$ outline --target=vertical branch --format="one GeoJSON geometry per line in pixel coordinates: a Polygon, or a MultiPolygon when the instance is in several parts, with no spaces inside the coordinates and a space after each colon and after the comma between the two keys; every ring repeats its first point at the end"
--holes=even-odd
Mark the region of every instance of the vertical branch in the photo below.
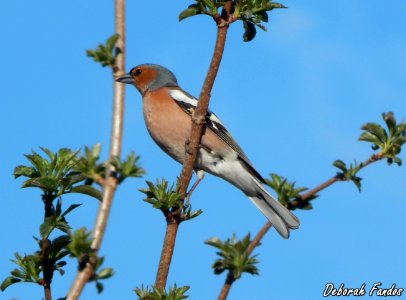
{"type": "MultiPolygon", "coordinates": [[[[114,169],[110,163],[107,165],[106,178],[103,184],[103,199],[100,205],[93,231],[93,238],[92,248],[98,250],[100,247],[107,223],[114,194],[117,184],[117,182],[113,174],[114,169]]],[[[108,162],[110,162],[113,157],[119,156],[121,152],[123,120],[124,102],[124,85],[118,82],[113,79],[113,102],[112,125],[110,139],[109,157],[108,162]]],[[[122,72],[124,71],[124,52],[125,38],[124,31],[125,27],[124,20],[124,0],[115,0],[115,28],[120,37],[117,42],[116,46],[118,50],[118,54],[116,57],[116,64],[113,69],[113,73],[122,72]]]]}
{"type": "Polygon", "coordinates": [[[52,299],[51,288],[51,284],[53,276],[53,265],[51,261],[49,259],[49,241],[47,238],[43,238],[41,242],[41,251],[42,261],[43,277],[43,281],[42,286],[43,284],[45,300],[50,300],[52,299]]]}
{"type": "Polygon", "coordinates": [[[173,254],[176,238],[177,232],[179,227],[180,221],[173,220],[171,221],[167,219],[167,225],[161,255],[155,282],[155,285],[157,288],[164,289],[165,287],[173,254]]]}
{"type": "MultiPolygon", "coordinates": [[[[191,179],[194,165],[196,159],[201,138],[203,131],[203,127],[209,104],[211,91],[217,74],[224,50],[229,21],[231,6],[231,0],[227,0],[224,6],[222,16],[217,16],[214,18],[217,24],[217,37],[211,62],[199,97],[199,101],[192,118],[192,125],[190,135],[185,144],[185,159],[180,176],[180,194],[184,197],[191,179]]],[[[164,289],[165,288],[175,244],[177,233],[181,220],[180,216],[181,210],[180,208],[167,216],[167,227],[156,278],[155,285],[156,288],[164,289]]]]}
{"type": "MultiPolygon", "coordinates": [[[[228,23],[223,19],[222,18],[215,20],[218,24],[217,37],[213,55],[201,92],[199,96],[199,101],[195,111],[192,117],[192,125],[190,137],[186,142],[186,155],[180,177],[180,193],[185,195],[188,186],[192,176],[193,169],[197,154],[202,134],[203,126],[205,118],[208,108],[212,89],[220,64],[224,50],[228,27],[228,23]]],[[[230,6],[232,1],[227,1],[225,8],[228,2],[230,6]]],[[[227,12],[226,21],[229,14],[227,12]]]]}
{"type": "MultiPolygon", "coordinates": [[[[51,286],[53,275],[53,262],[49,258],[49,241],[47,237],[43,237],[41,241],[41,252],[42,262],[43,280],[42,284],[44,289],[44,294],[45,300],[51,300],[52,298],[51,290],[51,286]]],[[[45,211],[44,216],[44,222],[47,218],[52,216],[54,212],[52,203],[55,198],[52,194],[45,193],[43,196],[44,208],[45,211]]]]}
{"type": "MultiPolygon", "coordinates": [[[[91,247],[95,250],[94,255],[83,270],[78,272],[66,299],[71,300],[78,299],[85,285],[92,276],[94,272],[94,267],[97,260],[97,255],[105,232],[113,198],[117,186],[117,182],[113,174],[113,167],[109,164],[107,167],[106,178],[103,184],[103,199],[99,206],[93,230],[93,241],[91,247]]],[[[112,125],[110,138],[109,161],[112,157],[119,156],[121,151],[123,122],[124,100],[124,86],[113,79],[113,102],[112,125]]],[[[113,69],[113,75],[118,72],[123,72],[125,59],[125,0],[115,0],[115,31],[120,36],[116,44],[118,51],[116,58],[116,64],[113,69]]]]}

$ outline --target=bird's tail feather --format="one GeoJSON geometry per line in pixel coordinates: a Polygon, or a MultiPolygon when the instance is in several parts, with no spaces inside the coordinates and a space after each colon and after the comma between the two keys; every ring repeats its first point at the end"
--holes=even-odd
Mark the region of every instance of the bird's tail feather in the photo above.
{"type": "Polygon", "coordinates": [[[249,198],[265,216],[272,224],[280,235],[285,238],[289,238],[289,229],[295,229],[299,227],[300,223],[297,217],[290,212],[290,211],[274,198],[264,189],[260,183],[256,183],[262,192],[255,196],[249,196],[249,198]]]}

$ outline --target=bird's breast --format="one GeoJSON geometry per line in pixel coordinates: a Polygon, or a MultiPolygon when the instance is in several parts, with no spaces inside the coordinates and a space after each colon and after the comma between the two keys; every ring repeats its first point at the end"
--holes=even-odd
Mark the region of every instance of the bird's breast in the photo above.
{"type": "MultiPolygon", "coordinates": [[[[165,152],[180,163],[184,163],[185,153],[185,141],[190,137],[191,120],[191,116],[182,110],[182,109],[169,95],[165,87],[155,91],[146,93],[143,99],[143,112],[146,126],[152,138],[159,146],[165,152]]],[[[225,162],[233,162],[237,160],[238,154],[231,148],[209,128],[205,128],[203,133],[196,163],[196,168],[205,170],[220,177],[224,177],[224,172],[223,167],[225,162]]],[[[231,172],[234,169],[230,168],[231,172]]]]}
{"type": "Polygon", "coordinates": [[[160,89],[146,93],[143,99],[143,113],[147,129],[153,140],[158,144],[160,148],[180,163],[183,163],[185,152],[185,142],[189,135],[191,124],[191,119],[174,101],[169,95],[164,87],[160,89]]]}

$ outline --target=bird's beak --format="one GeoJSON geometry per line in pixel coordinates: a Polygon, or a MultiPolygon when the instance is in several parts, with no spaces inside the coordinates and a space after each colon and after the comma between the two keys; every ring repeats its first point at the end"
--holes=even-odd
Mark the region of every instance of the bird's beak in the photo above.
{"type": "Polygon", "coordinates": [[[131,75],[129,74],[125,74],[116,78],[116,81],[119,82],[127,84],[133,84],[134,82],[134,81],[131,75]]]}

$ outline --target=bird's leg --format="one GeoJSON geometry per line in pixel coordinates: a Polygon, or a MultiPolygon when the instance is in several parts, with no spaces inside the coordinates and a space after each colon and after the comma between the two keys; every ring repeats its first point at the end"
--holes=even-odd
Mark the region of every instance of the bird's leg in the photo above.
{"type": "Polygon", "coordinates": [[[202,170],[197,170],[196,173],[197,178],[196,180],[188,192],[187,192],[185,200],[185,204],[184,207],[188,207],[190,202],[190,197],[198,185],[203,179],[205,175],[205,172],[202,170]]]}

